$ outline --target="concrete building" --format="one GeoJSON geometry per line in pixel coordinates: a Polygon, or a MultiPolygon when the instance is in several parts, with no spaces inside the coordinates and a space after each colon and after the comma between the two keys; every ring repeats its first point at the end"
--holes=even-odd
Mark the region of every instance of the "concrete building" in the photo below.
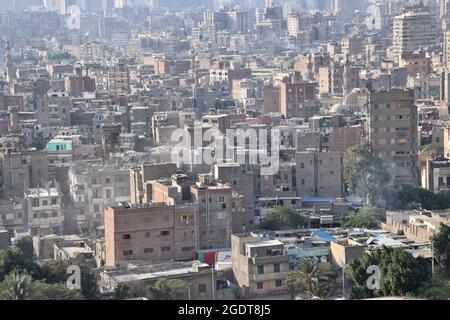
{"type": "Polygon", "coordinates": [[[247,234],[236,234],[232,236],[232,262],[234,275],[239,286],[243,288],[245,297],[249,298],[278,293],[282,293],[287,291],[287,287],[285,283],[285,279],[289,271],[289,257],[284,251],[284,244],[278,240],[265,240],[260,237],[247,234]]]}
{"type": "Polygon", "coordinates": [[[408,76],[414,76],[417,74],[427,75],[431,73],[431,59],[427,57],[425,52],[421,52],[411,53],[404,53],[400,56],[399,65],[400,68],[406,68],[408,76]]]}
{"type": "Polygon", "coordinates": [[[65,236],[53,234],[49,234],[45,235],[39,234],[40,235],[33,236],[32,240],[33,244],[33,254],[35,259],[41,261],[50,260],[54,260],[55,256],[55,244],[62,242],[75,242],[82,241],[85,240],[76,235],[67,235],[65,236]]]}
{"type": "Polygon", "coordinates": [[[11,243],[10,234],[8,230],[6,230],[0,229],[0,250],[7,249],[10,247],[11,243]]]}
{"type": "Polygon", "coordinates": [[[0,227],[9,231],[13,231],[15,230],[19,232],[23,232],[27,229],[26,226],[26,216],[24,212],[23,204],[22,202],[18,202],[7,200],[0,200],[0,227]]]}
{"type": "Polygon", "coordinates": [[[196,229],[198,228],[196,206],[192,204],[170,205],[163,203],[149,203],[138,205],[126,205],[110,207],[105,210],[105,223],[106,266],[114,266],[128,263],[132,261],[158,261],[181,260],[193,260],[195,249],[199,249],[196,229]]]}
{"type": "Polygon", "coordinates": [[[157,180],[163,178],[168,178],[177,173],[177,165],[173,163],[160,163],[156,164],[144,164],[137,168],[130,169],[130,182],[131,204],[139,204],[146,203],[151,201],[151,192],[150,182],[153,180],[157,180]]]}
{"type": "Polygon", "coordinates": [[[431,159],[427,160],[426,167],[422,171],[422,188],[426,189],[436,193],[445,192],[450,192],[450,159],[439,157],[435,159],[431,159]]]}
{"type": "Polygon", "coordinates": [[[355,126],[351,127],[333,127],[330,134],[330,146],[329,151],[334,152],[341,152],[345,153],[348,148],[358,145],[362,144],[362,133],[363,129],[362,126],[355,126]]]}
{"type": "Polygon", "coordinates": [[[103,225],[104,217],[104,210],[109,206],[117,205],[122,202],[130,202],[130,196],[129,169],[126,165],[116,165],[107,163],[104,165],[93,163],[83,167],[79,166],[70,168],[68,175],[68,179],[70,190],[70,197],[74,212],[73,217],[75,221],[77,229],[86,233],[93,228],[103,225]]]}
{"type": "Polygon", "coordinates": [[[339,152],[319,152],[312,150],[308,151],[302,152],[297,152],[295,156],[296,160],[296,184],[297,196],[304,197],[341,197],[343,190],[343,174],[342,170],[343,160],[343,153],[339,152]]]}
{"type": "Polygon", "coordinates": [[[48,161],[46,152],[33,149],[25,150],[21,150],[14,145],[13,141],[0,140],[0,148],[4,148],[4,150],[8,152],[0,152],[0,198],[5,199],[22,199],[25,189],[30,187],[34,188],[39,186],[43,186],[44,182],[48,181],[48,161]]]}
{"type": "Polygon", "coordinates": [[[252,231],[255,227],[254,198],[254,176],[253,172],[243,169],[240,164],[234,163],[223,163],[221,164],[217,164],[213,166],[213,176],[219,183],[226,183],[230,185],[233,191],[238,193],[243,196],[241,207],[234,211],[232,219],[233,227],[232,229],[233,233],[239,233],[252,231]]]}
{"type": "Polygon", "coordinates": [[[394,56],[398,61],[403,53],[412,53],[419,48],[432,47],[436,46],[436,18],[434,14],[423,8],[423,10],[411,10],[394,17],[393,22],[393,36],[394,56]]]}
{"type": "Polygon", "coordinates": [[[331,241],[330,246],[330,254],[332,263],[342,268],[350,263],[354,259],[361,259],[365,252],[365,246],[351,239],[346,239],[344,240],[339,240],[331,241]]]}
{"type": "Polygon", "coordinates": [[[70,240],[59,241],[55,243],[53,247],[54,251],[54,261],[67,261],[79,265],[86,265],[90,267],[96,267],[95,258],[95,253],[94,248],[90,245],[88,241],[84,239],[78,240],[70,240]]]}
{"type": "Polygon", "coordinates": [[[311,82],[306,82],[298,78],[300,77],[299,73],[296,76],[286,79],[280,83],[280,110],[281,114],[288,118],[299,117],[305,117],[312,116],[317,110],[313,108],[308,108],[307,105],[315,100],[316,91],[317,87],[317,83],[311,82]]]}
{"type": "Polygon", "coordinates": [[[332,61],[331,60],[330,66],[319,67],[319,92],[321,96],[342,96],[343,92],[344,71],[344,67],[342,64],[332,61]]]}
{"type": "Polygon", "coordinates": [[[390,211],[386,212],[386,223],[382,223],[382,228],[394,234],[400,234],[405,236],[409,239],[418,242],[429,242],[431,237],[439,230],[441,223],[450,226],[450,219],[447,212],[436,212],[412,210],[410,211],[390,211]]]}
{"type": "Polygon", "coordinates": [[[408,183],[416,185],[418,182],[417,161],[419,144],[418,139],[418,125],[417,107],[414,100],[414,90],[392,89],[387,91],[371,92],[369,96],[369,139],[372,145],[375,155],[381,159],[386,163],[393,182],[408,183]]]}
{"type": "Polygon", "coordinates": [[[128,69],[124,64],[119,64],[108,71],[108,89],[109,91],[118,95],[126,95],[130,93],[130,74],[128,69]]]}
{"type": "Polygon", "coordinates": [[[207,300],[213,300],[233,299],[235,298],[227,284],[231,277],[227,271],[212,270],[208,264],[197,261],[190,261],[188,262],[171,262],[156,264],[137,265],[134,269],[130,270],[125,267],[119,268],[109,268],[100,273],[99,287],[102,292],[112,292],[120,285],[126,284],[145,295],[145,287],[154,285],[158,280],[165,279],[176,279],[188,282],[189,287],[186,291],[180,294],[176,299],[207,300]]]}
{"type": "Polygon", "coordinates": [[[233,212],[240,207],[234,204],[232,187],[230,185],[220,183],[207,174],[200,174],[198,183],[191,187],[191,198],[198,207],[199,249],[225,248],[229,248],[231,243],[231,237],[233,225],[233,212]]]}
{"type": "Polygon", "coordinates": [[[24,206],[28,219],[28,228],[35,234],[49,234],[53,233],[58,234],[62,234],[63,230],[64,217],[61,206],[61,201],[62,193],[56,188],[50,188],[46,189],[40,188],[33,188],[27,190],[25,193],[24,206]]]}

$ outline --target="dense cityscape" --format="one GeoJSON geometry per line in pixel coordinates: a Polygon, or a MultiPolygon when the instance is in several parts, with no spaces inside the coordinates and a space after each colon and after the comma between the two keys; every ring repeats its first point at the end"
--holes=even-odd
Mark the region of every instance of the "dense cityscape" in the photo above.
{"type": "MultiPolygon", "coordinates": [[[[0,300],[199,300],[208,301],[297,300],[450,300],[450,0],[0,0],[0,300]]],[[[240,314],[270,314],[269,305],[251,305],[240,314]]],[[[188,304],[178,313],[212,316],[214,309],[190,309],[188,304]]]]}

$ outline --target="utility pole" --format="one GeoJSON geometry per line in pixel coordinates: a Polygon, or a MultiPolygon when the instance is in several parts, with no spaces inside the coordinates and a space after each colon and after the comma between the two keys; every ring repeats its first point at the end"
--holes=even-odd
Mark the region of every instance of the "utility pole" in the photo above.
{"type": "Polygon", "coordinates": [[[431,245],[432,257],[432,277],[434,277],[434,269],[435,271],[434,262],[434,250],[433,241],[431,241],[431,245]]]}
{"type": "Polygon", "coordinates": [[[211,282],[212,288],[212,300],[215,300],[215,290],[214,275],[214,265],[211,269],[211,278],[212,284],[211,282]]]}
{"type": "Polygon", "coordinates": [[[344,260],[343,262],[342,269],[342,297],[345,298],[345,269],[346,265],[344,260]]]}

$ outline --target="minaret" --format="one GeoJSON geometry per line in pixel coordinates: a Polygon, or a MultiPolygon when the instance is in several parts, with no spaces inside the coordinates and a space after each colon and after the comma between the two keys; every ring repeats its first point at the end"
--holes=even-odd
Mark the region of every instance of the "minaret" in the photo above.
{"type": "Polygon", "coordinates": [[[15,80],[15,69],[12,60],[11,48],[9,40],[8,42],[7,40],[5,49],[6,53],[5,57],[6,71],[6,80],[11,83],[15,80]]]}

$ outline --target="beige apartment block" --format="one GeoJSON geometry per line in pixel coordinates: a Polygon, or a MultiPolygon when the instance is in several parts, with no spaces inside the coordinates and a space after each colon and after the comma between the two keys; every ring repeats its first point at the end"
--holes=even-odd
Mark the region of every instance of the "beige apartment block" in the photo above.
{"type": "Polygon", "coordinates": [[[284,251],[284,244],[278,240],[265,240],[258,236],[253,236],[249,234],[236,234],[232,236],[232,255],[233,271],[237,282],[244,291],[246,298],[261,296],[271,294],[282,293],[287,291],[287,287],[284,281],[289,271],[289,260],[288,256],[284,251]]]}
{"type": "Polygon", "coordinates": [[[414,99],[414,91],[405,89],[392,89],[373,92],[370,93],[368,114],[369,116],[369,139],[372,145],[375,155],[384,161],[387,166],[393,182],[414,184],[418,184],[418,170],[417,166],[419,146],[418,135],[418,114],[414,99]]]}

